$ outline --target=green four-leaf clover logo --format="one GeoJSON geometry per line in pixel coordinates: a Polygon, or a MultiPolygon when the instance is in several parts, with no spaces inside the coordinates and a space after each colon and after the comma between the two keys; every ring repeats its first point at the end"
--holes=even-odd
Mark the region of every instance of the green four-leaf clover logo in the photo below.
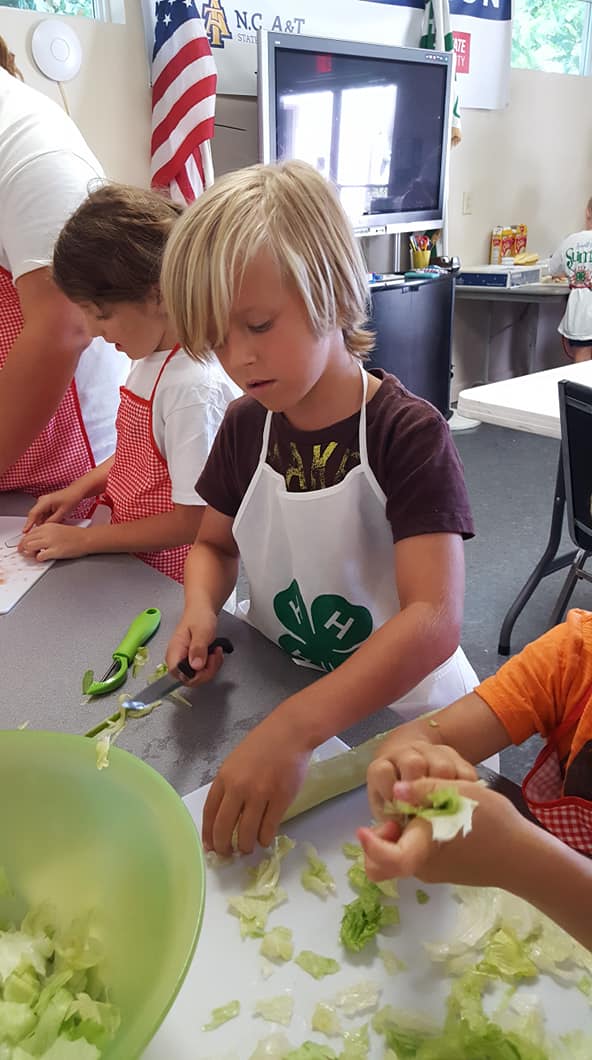
{"type": "Polygon", "coordinates": [[[277,618],[291,633],[281,635],[278,643],[282,649],[295,658],[308,662],[326,671],[334,670],[360,646],[371,634],[373,627],[372,615],[367,608],[350,604],[346,599],[339,595],[323,594],[313,600],[309,617],[297,580],[293,580],[289,587],[275,595],[273,606],[277,618]]]}

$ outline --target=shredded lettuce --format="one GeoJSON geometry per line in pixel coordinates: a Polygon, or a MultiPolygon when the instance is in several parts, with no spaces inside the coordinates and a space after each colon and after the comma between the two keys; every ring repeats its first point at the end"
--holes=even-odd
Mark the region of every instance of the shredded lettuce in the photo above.
{"type": "Polygon", "coordinates": [[[291,929],[283,926],[277,926],[265,934],[262,940],[260,948],[261,955],[271,961],[280,961],[284,962],[292,959],[294,947],[293,946],[293,937],[291,929]]]}
{"type": "Polygon", "coordinates": [[[303,869],[301,876],[301,883],[304,888],[311,891],[324,899],[330,893],[335,893],[336,888],[334,879],[329,872],[325,863],[319,858],[317,850],[312,844],[306,844],[305,850],[308,864],[307,868],[303,869]]]}
{"type": "Polygon", "coordinates": [[[136,678],[141,669],[147,662],[149,658],[149,652],[147,646],[140,646],[136,652],[132,664],[132,677],[136,678]]]}
{"type": "Polygon", "coordinates": [[[433,840],[440,841],[449,841],[461,833],[464,837],[472,830],[472,815],[479,802],[461,795],[455,787],[443,787],[428,793],[422,805],[416,805],[400,800],[386,800],[384,804],[384,815],[400,819],[405,823],[416,816],[431,821],[433,840]]]}
{"type": "Polygon", "coordinates": [[[369,1053],[370,1042],[368,1025],[364,1025],[357,1029],[352,1031],[346,1031],[344,1035],[344,1047],[339,1057],[339,1060],[367,1060],[369,1053]]]}
{"type": "Polygon", "coordinates": [[[340,929],[340,939],[345,948],[353,952],[360,952],[366,945],[382,928],[399,922],[399,912],[397,906],[385,906],[381,899],[381,893],[375,885],[370,883],[357,899],[345,906],[340,929]]]}
{"type": "Polygon", "coordinates": [[[336,996],[336,1003],[346,1016],[351,1017],[377,1009],[380,998],[382,988],[370,980],[363,980],[344,989],[336,996]]]}
{"type": "Polygon", "coordinates": [[[338,1056],[330,1046],[310,1041],[306,1041],[298,1048],[291,1051],[284,1056],[281,1060],[338,1060],[338,1056]]]}
{"type": "MultiPolygon", "coordinates": [[[[384,1035],[387,1047],[393,1051],[398,1060],[499,1060],[549,1060],[549,1055],[545,1047],[519,1029],[519,1020],[515,1020],[517,1029],[504,1029],[487,1016],[483,1008],[482,998],[488,978],[474,972],[456,981],[447,1002],[447,1014],[442,1028],[437,1028],[419,1014],[396,1010],[390,1007],[380,1010],[373,1019],[373,1028],[384,1035]]],[[[523,1026],[530,1026],[530,1017],[526,1017],[523,1026]]]]}
{"type": "Polygon", "coordinates": [[[212,1010],[210,1021],[206,1024],[202,1026],[202,1031],[211,1031],[216,1029],[225,1023],[238,1016],[240,1011],[240,1002],[237,1000],[233,1000],[222,1006],[217,1007],[212,1010]]]}
{"type": "Polygon", "coordinates": [[[254,867],[248,870],[248,885],[241,895],[230,898],[228,902],[228,910],[239,917],[241,937],[264,937],[268,916],[271,910],[286,900],[287,894],[279,885],[281,861],[296,844],[284,834],[275,838],[271,854],[254,867]]]}
{"type": "Polygon", "coordinates": [[[255,1004],[253,1012],[253,1016],[260,1016],[265,1020],[287,1026],[291,1023],[293,1013],[294,1003],[292,996],[288,993],[273,997],[258,1000],[255,1004]]]}
{"type": "Polygon", "coordinates": [[[320,979],[328,975],[337,973],[340,969],[339,963],[334,959],[317,954],[309,950],[304,950],[295,958],[295,962],[305,971],[316,979],[320,979]]]}
{"type": "Polygon", "coordinates": [[[313,1012],[311,1023],[311,1029],[324,1034],[329,1037],[341,1035],[342,1031],[341,1024],[336,1009],[335,1005],[328,1001],[321,1001],[316,1006],[313,1012]]]}
{"type": "Polygon", "coordinates": [[[419,905],[423,905],[428,903],[430,899],[430,895],[426,891],[422,889],[416,889],[416,899],[419,905]]]}
{"type": "MultiPolygon", "coordinates": [[[[56,1060],[96,1060],[117,1032],[120,1022],[120,1011],[109,1002],[96,967],[103,961],[104,952],[95,918],[89,915],[74,922],[65,929],[60,927],[54,910],[46,904],[29,910],[19,928],[12,924],[0,931],[0,1059],[5,1060],[26,1060],[36,1056],[56,1060]]],[[[4,870],[0,870],[1,887],[4,895],[13,893],[4,870]]]]}
{"type": "Polygon", "coordinates": [[[283,1060],[289,1053],[292,1047],[286,1036],[281,1032],[277,1032],[259,1041],[254,1052],[250,1056],[249,1060],[283,1060]]]}

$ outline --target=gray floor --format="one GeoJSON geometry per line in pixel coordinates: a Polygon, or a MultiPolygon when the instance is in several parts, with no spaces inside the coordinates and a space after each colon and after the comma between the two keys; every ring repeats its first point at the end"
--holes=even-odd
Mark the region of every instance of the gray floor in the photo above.
{"type": "MultiPolygon", "coordinates": [[[[505,612],[541,554],[547,540],[559,445],[558,441],[487,425],[481,425],[475,429],[455,433],[454,438],[463,461],[476,525],[476,537],[466,545],[467,576],[463,648],[481,680],[496,671],[505,660],[497,654],[499,631],[505,612]]],[[[544,580],[518,620],[512,636],[512,653],[516,652],[546,630],[553,605],[565,573],[560,571],[544,580]]],[[[540,745],[537,737],[519,748],[511,748],[501,754],[501,769],[505,775],[518,782],[523,778],[540,745]]],[[[382,711],[342,735],[353,744],[392,726],[392,714],[382,711]]],[[[570,605],[592,608],[592,586],[580,582],[570,605]]],[[[571,547],[565,534],[565,548],[571,547]]]]}

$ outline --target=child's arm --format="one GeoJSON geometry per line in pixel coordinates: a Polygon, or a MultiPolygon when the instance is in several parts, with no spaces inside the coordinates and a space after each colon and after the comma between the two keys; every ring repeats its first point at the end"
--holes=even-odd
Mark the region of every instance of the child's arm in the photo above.
{"type": "MultiPolygon", "coordinates": [[[[505,797],[475,784],[461,782],[456,785],[461,793],[479,803],[473,814],[473,830],[465,837],[459,836],[450,842],[440,843],[433,842],[430,822],[416,818],[402,831],[393,820],[382,824],[375,830],[359,829],[358,836],[366,854],[366,873],[374,881],[397,877],[417,876],[424,881],[500,887],[526,899],[555,921],[586,947],[592,948],[592,921],[589,899],[592,882],[592,862],[523,817],[505,797]]],[[[438,780],[424,779],[410,784],[398,783],[394,796],[420,804],[428,793],[441,785],[438,780]]]]}
{"type": "Polygon", "coordinates": [[[85,498],[99,496],[104,490],[107,482],[108,474],[114,460],[112,456],[63,489],[39,497],[35,504],[29,512],[22,533],[28,533],[34,526],[46,523],[59,523],[85,498]]]}
{"type": "Polygon", "coordinates": [[[235,586],[238,574],[238,550],[232,532],[233,519],[207,506],[199,530],[199,535],[187,559],[184,578],[185,604],[183,615],[172,637],[167,650],[166,659],[169,669],[174,669],[179,661],[187,656],[192,666],[200,674],[190,684],[195,685],[211,679],[219,669],[223,657],[221,651],[208,655],[207,647],[214,638],[218,613],[235,586]]]}
{"type": "Polygon", "coordinates": [[[239,744],[223,764],[210,790],[204,813],[204,843],[221,854],[229,853],[233,831],[240,816],[239,849],[249,853],[258,841],[263,847],[270,843],[289,804],[303,780],[311,751],[330,737],[402,696],[454,653],[459,643],[464,591],[464,561],[462,540],[455,534],[433,534],[406,539],[395,546],[395,571],[401,611],[374,633],[342,666],[285,700],[239,744]]]}
{"type": "Polygon", "coordinates": [[[508,746],[510,740],[506,730],[496,715],[478,694],[471,692],[453,704],[427,717],[419,718],[398,727],[381,745],[368,770],[368,795],[373,817],[380,819],[384,801],[391,798],[393,785],[397,780],[410,781],[429,776],[445,779],[474,780],[477,774],[470,763],[477,763],[508,746]]]}
{"type": "Polygon", "coordinates": [[[66,526],[62,524],[46,523],[29,531],[20,541],[19,550],[27,555],[34,555],[41,561],[56,559],[75,558],[98,553],[108,553],[154,551],[191,543],[197,534],[204,509],[201,505],[190,506],[175,504],[173,511],[128,522],[113,524],[97,524],[86,527],[66,526]]]}

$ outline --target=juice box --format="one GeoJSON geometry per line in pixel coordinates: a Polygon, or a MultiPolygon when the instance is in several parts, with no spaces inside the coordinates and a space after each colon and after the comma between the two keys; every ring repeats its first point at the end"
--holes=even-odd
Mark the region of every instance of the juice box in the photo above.
{"type": "Polygon", "coordinates": [[[498,265],[501,263],[502,231],[502,226],[497,226],[492,230],[490,248],[490,264],[498,265]]]}
{"type": "Polygon", "coordinates": [[[515,253],[515,241],[516,235],[515,230],[512,226],[507,226],[502,229],[501,238],[501,254],[502,258],[507,257],[513,257],[515,253]]]}
{"type": "Polygon", "coordinates": [[[527,225],[523,224],[515,225],[515,254],[518,254],[526,249],[527,241],[527,225]]]}

